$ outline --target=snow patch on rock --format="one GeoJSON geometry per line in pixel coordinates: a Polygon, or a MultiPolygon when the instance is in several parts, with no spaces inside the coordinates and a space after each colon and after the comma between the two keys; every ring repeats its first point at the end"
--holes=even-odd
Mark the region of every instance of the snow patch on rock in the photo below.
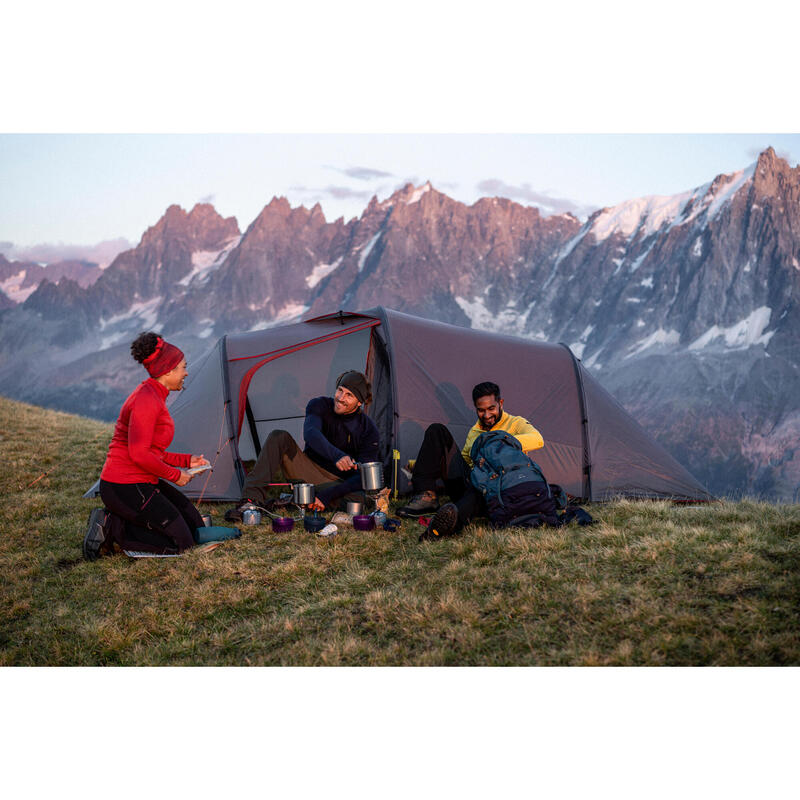
{"type": "Polygon", "coordinates": [[[113,316],[107,320],[101,319],[99,325],[100,332],[107,330],[110,332],[101,338],[98,350],[104,350],[130,337],[132,330],[148,330],[157,329],[158,309],[162,302],[163,298],[159,296],[146,301],[137,302],[132,304],[127,311],[113,316]]]}
{"type": "Polygon", "coordinates": [[[202,339],[209,338],[213,334],[214,330],[214,321],[208,318],[201,320],[199,324],[205,326],[198,332],[197,337],[202,339]]]}
{"type": "Polygon", "coordinates": [[[163,298],[159,296],[146,301],[142,301],[132,304],[127,311],[121,313],[113,316],[107,320],[101,319],[99,324],[102,331],[112,326],[116,326],[136,320],[145,329],[156,327],[157,315],[158,306],[162,303],[163,298]]]}
{"type": "Polygon", "coordinates": [[[288,303],[280,309],[271,320],[264,320],[249,328],[249,331],[254,331],[261,330],[294,321],[298,321],[309,309],[309,305],[297,303],[288,303]]]}
{"type": "Polygon", "coordinates": [[[649,336],[633,345],[629,350],[631,351],[624,358],[628,359],[652,347],[661,346],[672,346],[678,344],[680,340],[680,332],[673,330],[665,330],[660,328],[649,336]]]}
{"type": "Polygon", "coordinates": [[[188,287],[191,282],[196,280],[198,284],[207,282],[212,272],[220,267],[229,253],[236,247],[241,240],[241,236],[237,236],[225,242],[224,248],[211,251],[195,251],[192,255],[192,271],[182,278],[177,284],[188,287]]]}
{"type": "Polygon", "coordinates": [[[409,205],[418,202],[424,194],[428,192],[432,188],[430,182],[426,182],[422,187],[416,188],[409,198],[406,202],[409,205]]]}
{"type": "Polygon", "coordinates": [[[377,232],[365,246],[358,260],[358,272],[360,273],[363,269],[365,263],[371,251],[381,235],[382,231],[377,232]]]}
{"type": "Polygon", "coordinates": [[[471,328],[493,332],[524,336],[524,327],[527,320],[530,308],[523,314],[520,314],[514,310],[507,307],[498,314],[489,311],[481,299],[476,299],[469,301],[460,297],[454,297],[455,301],[470,321],[471,328]]]}
{"type": "Polygon", "coordinates": [[[28,271],[24,269],[0,283],[0,289],[13,301],[17,303],[22,303],[36,290],[37,284],[22,288],[22,286],[28,271]]]}
{"type": "Polygon", "coordinates": [[[729,349],[745,349],[752,346],[768,344],[775,331],[764,333],[772,314],[770,307],[762,306],[755,310],[745,318],[729,327],[713,326],[701,336],[689,345],[689,350],[695,351],[703,349],[720,338],[724,339],[723,345],[729,349]]]}
{"type": "Polygon", "coordinates": [[[305,279],[309,288],[314,288],[321,280],[334,271],[341,265],[344,256],[340,256],[336,261],[330,264],[326,264],[322,263],[315,266],[310,274],[305,279]]]}

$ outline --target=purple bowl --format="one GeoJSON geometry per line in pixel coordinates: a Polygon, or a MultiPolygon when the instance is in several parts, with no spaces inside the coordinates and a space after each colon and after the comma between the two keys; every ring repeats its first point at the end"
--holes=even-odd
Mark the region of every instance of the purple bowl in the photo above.
{"type": "Polygon", "coordinates": [[[273,532],[287,532],[292,530],[294,526],[294,519],[291,517],[280,517],[272,519],[272,526],[273,532]]]}
{"type": "Polygon", "coordinates": [[[353,528],[360,531],[366,531],[373,530],[375,526],[375,520],[373,516],[369,515],[353,515],[353,528]]]}

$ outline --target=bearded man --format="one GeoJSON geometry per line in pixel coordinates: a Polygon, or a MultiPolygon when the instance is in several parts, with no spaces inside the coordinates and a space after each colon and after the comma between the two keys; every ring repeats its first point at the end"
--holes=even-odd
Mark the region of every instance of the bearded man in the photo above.
{"type": "Polygon", "coordinates": [[[338,504],[347,498],[364,500],[358,463],[378,461],[379,435],[376,425],[362,409],[372,401],[371,386],[365,375],[356,371],[348,371],[338,377],[334,397],[315,397],[307,403],[303,432],[305,447],[302,451],[294,439],[286,430],[276,430],[270,433],[254,466],[249,473],[243,488],[243,496],[235,508],[228,511],[224,517],[230,521],[241,520],[243,510],[251,503],[267,509],[276,502],[269,499],[269,487],[280,469],[286,480],[315,484],[315,500],[311,508],[321,511],[338,504]]]}

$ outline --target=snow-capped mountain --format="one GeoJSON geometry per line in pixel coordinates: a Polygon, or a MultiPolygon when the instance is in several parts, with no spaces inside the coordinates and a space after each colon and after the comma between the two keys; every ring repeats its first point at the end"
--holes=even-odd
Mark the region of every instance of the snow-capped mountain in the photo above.
{"type": "Polygon", "coordinates": [[[749,167],[674,196],[640,198],[595,212],[584,224],[570,214],[549,216],[503,198],[484,198],[467,207],[429,185],[406,186],[381,203],[374,197],[359,218],[327,222],[319,206],[292,208],[284,198],[274,198],[242,234],[234,218],[224,219],[208,204],[187,212],[173,205],[132,250],[121,253],[93,284],[84,288],[69,277],[41,283],[26,299],[12,294],[0,316],[0,380],[7,395],[112,419],[138,373],[127,346],[138,331],[153,328],[180,342],[192,360],[225,332],[262,328],[317,313],[382,305],[458,324],[565,343],[668,448],[715,492],[748,491],[789,498],[800,483],[800,450],[794,455],[800,427],[798,284],[800,280],[800,173],[768,149],[749,167]]]}
{"type": "Polygon", "coordinates": [[[97,264],[80,260],[61,261],[47,265],[30,262],[9,261],[0,253],[0,291],[14,303],[24,302],[38,287],[42,281],[46,279],[55,283],[66,277],[75,281],[83,287],[90,286],[103,272],[97,264]]]}

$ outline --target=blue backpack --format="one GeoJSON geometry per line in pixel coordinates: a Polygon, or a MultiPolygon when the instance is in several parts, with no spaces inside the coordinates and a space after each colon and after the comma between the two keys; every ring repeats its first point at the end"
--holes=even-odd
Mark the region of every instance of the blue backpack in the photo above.
{"type": "Polygon", "coordinates": [[[471,483],[484,497],[491,522],[497,526],[513,525],[516,518],[534,514],[542,515],[549,524],[559,524],[557,514],[559,505],[538,464],[523,452],[519,440],[505,431],[491,431],[480,434],[471,447],[470,454],[473,464],[470,476],[471,483]]]}

